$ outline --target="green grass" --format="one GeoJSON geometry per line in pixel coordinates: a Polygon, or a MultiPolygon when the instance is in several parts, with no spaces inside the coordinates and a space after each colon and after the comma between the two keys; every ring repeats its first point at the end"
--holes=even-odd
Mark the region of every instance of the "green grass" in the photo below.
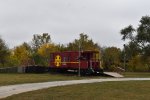
{"type": "MultiPolygon", "coordinates": [[[[83,79],[96,78],[109,78],[111,77],[97,76],[86,76],[78,77],[77,74],[68,74],[70,75],[62,74],[0,74],[0,86],[7,85],[17,84],[28,83],[44,82],[50,81],[54,81],[69,80],[83,79]]],[[[127,72],[129,73],[124,73],[122,74],[126,77],[150,77],[150,73],[131,73],[127,72]]]]}
{"type": "Polygon", "coordinates": [[[150,77],[150,72],[124,72],[126,73],[121,73],[126,77],[135,77],[142,78],[146,78],[150,77]]]}
{"type": "Polygon", "coordinates": [[[128,81],[124,82],[107,82],[99,83],[87,84],[73,85],[67,86],[55,87],[47,89],[43,89],[41,90],[24,93],[8,97],[1,100],[149,100],[150,98],[150,81],[128,81]]]}
{"type": "Polygon", "coordinates": [[[0,86],[6,85],[19,84],[24,83],[28,83],[43,82],[51,81],[66,80],[81,79],[85,78],[84,77],[80,77],[73,75],[69,75],[53,74],[0,74],[0,86]]]}
{"type": "MultiPolygon", "coordinates": [[[[46,89],[30,92],[20,94],[16,95],[6,98],[6,100],[51,100],[71,100],[69,99],[76,100],[117,100],[115,99],[120,100],[149,100],[150,96],[150,81],[133,81],[131,82],[106,82],[102,83],[86,84],[77,85],[69,86],[57,87],[46,89]]],[[[76,75],[54,74],[0,74],[0,86],[6,85],[19,84],[26,83],[45,82],[50,81],[69,80],[81,79],[94,78],[104,78],[106,77],[94,76],[89,76],[79,77],[76,75]]],[[[122,74],[126,77],[150,77],[150,73],[135,73],[127,72],[122,74]]],[[[108,77],[107,77],[105,78],[110,78],[108,77]]]]}

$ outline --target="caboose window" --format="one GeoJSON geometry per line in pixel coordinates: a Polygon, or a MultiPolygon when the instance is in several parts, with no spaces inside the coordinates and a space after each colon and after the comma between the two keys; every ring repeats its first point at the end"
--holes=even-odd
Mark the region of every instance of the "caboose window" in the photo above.
{"type": "Polygon", "coordinates": [[[63,62],[66,62],[67,60],[67,58],[65,56],[63,59],[63,62]]]}
{"type": "Polygon", "coordinates": [[[70,59],[71,58],[67,57],[67,60],[70,61],[70,59]]]}

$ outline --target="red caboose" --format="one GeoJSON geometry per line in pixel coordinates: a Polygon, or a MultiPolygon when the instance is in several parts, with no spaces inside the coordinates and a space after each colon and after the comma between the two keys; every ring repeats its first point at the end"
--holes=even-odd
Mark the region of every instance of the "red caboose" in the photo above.
{"type": "Polygon", "coordinates": [[[51,53],[50,56],[50,67],[51,69],[66,70],[77,70],[78,72],[79,66],[81,71],[81,72],[88,73],[94,73],[101,72],[102,70],[100,66],[99,52],[97,51],[81,51],[83,52],[75,51],[68,51],[64,52],[59,52],[51,53]],[[80,58],[79,56],[80,54],[80,58]]]}

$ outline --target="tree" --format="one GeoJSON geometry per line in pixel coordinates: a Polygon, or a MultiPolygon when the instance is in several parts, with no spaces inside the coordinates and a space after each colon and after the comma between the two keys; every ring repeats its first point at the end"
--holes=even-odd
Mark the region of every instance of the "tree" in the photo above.
{"type": "Polygon", "coordinates": [[[39,62],[41,62],[38,64],[46,65],[47,66],[49,62],[50,57],[50,53],[58,51],[57,45],[56,47],[54,44],[46,43],[48,44],[43,44],[38,50],[38,54],[40,57],[41,58],[39,62]]]}
{"type": "Polygon", "coordinates": [[[128,39],[129,40],[128,44],[125,45],[129,48],[130,53],[129,54],[131,55],[131,59],[132,57],[141,56],[143,58],[145,58],[145,62],[146,60],[148,65],[150,68],[149,61],[150,63],[149,57],[150,59],[150,17],[148,16],[143,16],[140,21],[140,24],[139,25],[135,30],[132,25],[130,25],[121,30],[122,39],[124,40],[128,39]]]}
{"type": "Polygon", "coordinates": [[[131,40],[128,42],[131,42],[136,43],[138,48],[141,49],[141,54],[145,55],[146,56],[150,56],[150,52],[149,54],[150,48],[150,18],[149,16],[145,16],[141,18],[139,26],[138,25],[137,29],[135,29],[130,25],[127,27],[121,30],[121,35],[123,36],[122,39],[125,40],[127,39],[131,40]],[[136,34],[134,37],[133,32],[136,32],[136,34]]]}
{"type": "Polygon", "coordinates": [[[4,41],[0,36],[0,67],[1,65],[4,66],[7,61],[7,59],[10,53],[8,48],[5,43],[4,41]]]}
{"type": "Polygon", "coordinates": [[[93,42],[93,40],[88,38],[90,37],[89,36],[83,33],[81,33],[79,39],[75,39],[71,44],[70,42],[67,46],[67,50],[73,50],[78,51],[79,49],[79,45],[81,45],[81,49],[84,50],[99,50],[100,48],[98,44],[93,42]]]}
{"type": "Polygon", "coordinates": [[[33,35],[32,43],[32,47],[35,52],[39,49],[37,48],[40,48],[40,46],[46,43],[51,43],[51,38],[49,34],[47,33],[43,33],[42,35],[36,34],[33,35]]]}
{"type": "Polygon", "coordinates": [[[13,61],[17,61],[14,63],[18,66],[24,66],[28,65],[31,59],[32,54],[31,53],[31,48],[27,43],[23,43],[23,44],[14,48],[12,52],[12,57],[11,57],[13,61]]]}
{"type": "Polygon", "coordinates": [[[107,47],[109,48],[105,48],[103,51],[103,57],[102,55],[103,61],[103,66],[105,70],[112,70],[116,67],[120,66],[120,60],[121,50],[119,48],[113,47],[107,47]]]}
{"type": "Polygon", "coordinates": [[[67,47],[63,44],[58,44],[56,45],[55,45],[58,51],[62,52],[67,50],[67,47]]]}
{"type": "Polygon", "coordinates": [[[38,53],[38,49],[41,48],[42,45],[46,44],[51,43],[51,38],[49,34],[47,33],[43,33],[42,35],[38,34],[34,34],[33,37],[31,44],[32,43],[31,45],[32,49],[32,58],[34,62],[36,65],[40,64],[40,66],[42,62],[41,58],[42,59],[40,55],[38,53]]]}
{"type": "Polygon", "coordinates": [[[125,29],[122,29],[120,33],[121,33],[122,36],[123,34],[122,40],[131,39],[129,40],[134,41],[135,37],[134,39],[133,33],[135,30],[132,25],[128,25],[130,26],[123,28],[125,29]]]}

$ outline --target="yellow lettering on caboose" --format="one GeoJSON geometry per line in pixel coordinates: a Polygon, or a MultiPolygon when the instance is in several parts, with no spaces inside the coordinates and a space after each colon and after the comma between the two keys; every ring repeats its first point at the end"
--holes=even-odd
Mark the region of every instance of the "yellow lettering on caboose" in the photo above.
{"type": "Polygon", "coordinates": [[[57,67],[61,66],[61,56],[59,55],[58,54],[55,58],[55,64],[57,67]]]}

